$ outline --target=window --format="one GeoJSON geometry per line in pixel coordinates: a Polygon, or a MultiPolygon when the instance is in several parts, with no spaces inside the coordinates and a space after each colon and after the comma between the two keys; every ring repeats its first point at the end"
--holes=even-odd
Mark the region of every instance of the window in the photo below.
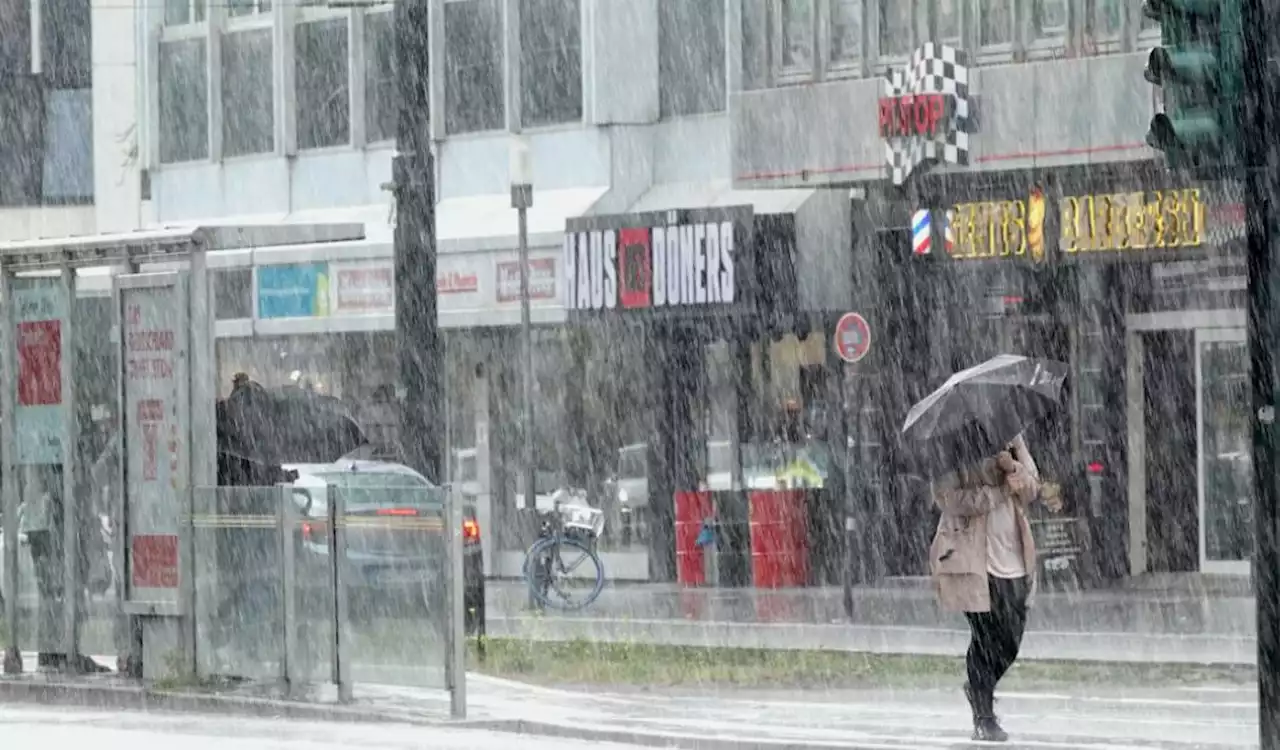
{"type": "Polygon", "coordinates": [[[502,129],[504,125],[503,25],[500,0],[452,0],[444,5],[446,83],[445,88],[445,129],[449,134],[502,129]]]}
{"type": "Polygon", "coordinates": [[[833,0],[831,6],[830,40],[831,60],[837,64],[857,61],[863,57],[863,0],[833,0]]]}
{"type": "Polygon", "coordinates": [[[43,101],[38,80],[28,75],[8,79],[0,89],[0,122],[5,124],[5,137],[0,139],[0,206],[22,206],[35,205],[41,202],[42,153],[44,132],[43,101]]]}
{"type": "Polygon", "coordinates": [[[41,0],[43,16],[41,20],[42,38],[42,75],[49,86],[58,89],[88,89],[91,85],[91,35],[90,6],[88,0],[41,0]]]}
{"type": "Polygon", "coordinates": [[[521,120],[523,126],[530,127],[576,121],[582,118],[581,16],[579,0],[523,0],[520,7],[521,120]]]}
{"type": "Polygon", "coordinates": [[[167,163],[208,158],[208,95],[206,73],[206,47],[202,38],[160,43],[157,68],[159,77],[159,148],[161,163],[167,163]]]}
{"type": "Polygon", "coordinates": [[[6,77],[29,74],[30,68],[30,0],[0,0],[0,29],[4,29],[4,33],[0,33],[0,74],[6,77]]]}
{"type": "Polygon", "coordinates": [[[295,96],[298,148],[309,149],[350,143],[350,109],[348,67],[348,22],[345,16],[328,20],[298,24],[295,33],[295,96]]]}
{"type": "Polygon", "coordinates": [[[813,0],[782,0],[781,11],[781,26],[782,40],[781,59],[783,68],[787,70],[811,70],[813,63],[814,22],[813,7],[813,0]]]}
{"type": "Polygon", "coordinates": [[[1102,39],[1115,39],[1121,35],[1124,25],[1125,0],[1094,0],[1095,6],[1094,18],[1096,25],[1096,37],[1102,39]]]}
{"type": "Polygon", "coordinates": [[[1032,21],[1034,33],[1037,39],[1065,39],[1067,32],[1068,17],[1067,0],[1034,0],[1032,6],[1032,21]]]}
{"type": "Polygon", "coordinates": [[[206,5],[205,0],[164,0],[164,24],[169,25],[180,25],[203,22],[206,17],[206,5]]]}
{"type": "Polygon", "coordinates": [[[659,12],[660,40],[659,44],[660,108],[663,117],[722,111],[725,107],[726,93],[724,3],[701,0],[660,0],[659,12]]]}
{"type": "Polygon", "coordinates": [[[912,4],[903,0],[879,0],[879,48],[881,57],[895,57],[909,55],[912,41],[912,4]]]}
{"type": "Polygon", "coordinates": [[[251,16],[257,14],[266,14],[271,12],[271,0],[228,0],[226,7],[228,17],[234,17],[251,16]]]}
{"type": "Polygon", "coordinates": [[[211,271],[215,317],[219,320],[252,318],[252,307],[253,271],[249,268],[230,268],[211,271]]]}
{"type": "Polygon", "coordinates": [[[960,7],[962,0],[937,0],[936,4],[937,24],[937,39],[943,43],[956,47],[962,47],[961,11],[960,7]]]}
{"type": "Polygon", "coordinates": [[[981,0],[978,14],[979,42],[982,47],[1009,45],[1012,41],[1013,13],[1013,0],[981,0]]]}
{"type": "Polygon", "coordinates": [[[222,118],[223,156],[232,156],[271,152],[274,147],[273,116],[272,46],[270,28],[231,33],[223,35],[222,64],[222,118]]]}
{"type": "Polygon", "coordinates": [[[52,89],[45,92],[45,134],[42,185],[43,198],[45,203],[78,203],[92,201],[94,195],[92,95],[90,88],[77,89],[52,89]]]}
{"type": "Polygon", "coordinates": [[[392,32],[392,14],[387,12],[366,15],[365,23],[366,92],[365,97],[365,113],[366,141],[373,142],[391,140],[396,137],[398,96],[396,91],[394,38],[392,32]]]}

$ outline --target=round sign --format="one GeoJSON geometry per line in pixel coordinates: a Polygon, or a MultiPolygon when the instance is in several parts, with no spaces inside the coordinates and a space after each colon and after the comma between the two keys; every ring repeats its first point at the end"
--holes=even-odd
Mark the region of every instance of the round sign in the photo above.
{"type": "Polygon", "coordinates": [[[871,344],[871,330],[866,320],[860,314],[850,312],[843,315],[837,323],[834,336],[834,343],[835,351],[840,358],[849,363],[856,363],[866,356],[871,344]]]}

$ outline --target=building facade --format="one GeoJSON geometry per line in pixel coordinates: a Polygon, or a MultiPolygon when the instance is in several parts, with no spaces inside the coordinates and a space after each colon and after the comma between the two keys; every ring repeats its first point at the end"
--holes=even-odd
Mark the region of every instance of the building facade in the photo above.
{"type": "MultiPolygon", "coordinates": [[[[895,425],[909,401],[953,368],[996,350],[1021,350],[1065,359],[1075,368],[1071,418],[1039,438],[1054,473],[1074,488],[1097,570],[1110,577],[1160,570],[1241,571],[1248,501],[1240,482],[1237,373],[1243,350],[1235,260],[1239,218],[1228,190],[1195,185],[1161,170],[1142,139],[1157,99],[1141,77],[1146,52],[1160,37],[1134,0],[628,0],[426,0],[431,16],[431,133],[437,152],[440,322],[447,338],[445,430],[452,478],[477,502],[492,573],[516,575],[532,528],[518,482],[518,266],[507,169],[512,133],[520,133],[532,149],[534,198],[529,216],[535,356],[537,496],[565,482],[586,487],[608,506],[607,564],[611,578],[674,578],[674,491],[750,484],[801,453],[820,467],[828,497],[810,518],[813,533],[838,540],[848,497],[867,575],[919,573],[930,528],[928,507],[895,462],[895,425]],[[705,310],[668,310],[659,329],[623,308],[585,315],[565,307],[607,298],[580,273],[595,257],[576,251],[578,232],[685,224],[709,210],[750,208],[754,256],[786,260],[769,301],[732,326],[702,325],[705,310]],[[964,164],[921,164],[896,185],[885,143],[929,134],[906,118],[881,117],[887,79],[929,43],[961,52],[968,69],[964,164]],[[880,344],[854,369],[839,366],[830,342],[835,319],[846,310],[864,311],[880,344]],[[922,258],[911,253],[911,217],[923,208],[951,217],[956,243],[922,258]],[[1169,238],[1120,242],[1107,217],[1159,213],[1168,196],[1169,238]],[[1027,216],[1048,206],[1039,257],[1030,250],[1027,216]],[[698,454],[683,469],[671,467],[673,452],[698,454]],[[673,408],[680,413],[679,441],[667,439],[673,408]],[[780,439],[796,410],[805,426],[780,439]],[[1193,436],[1175,450],[1154,438],[1193,436]],[[1172,469],[1196,465],[1194,480],[1172,469]]],[[[391,169],[396,112],[390,4],[342,8],[252,0],[223,3],[137,4],[131,13],[133,56],[120,63],[96,132],[99,147],[129,152],[111,168],[119,203],[102,220],[145,224],[255,218],[272,221],[360,220],[368,230],[363,242],[225,254],[215,264],[221,382],[240,370],[267,384],[306,380],[352,402],[377,440],[393,441],[395,390],[391,169]]],[[[814,582],[838,579],[834,561],[814,582]]]]}

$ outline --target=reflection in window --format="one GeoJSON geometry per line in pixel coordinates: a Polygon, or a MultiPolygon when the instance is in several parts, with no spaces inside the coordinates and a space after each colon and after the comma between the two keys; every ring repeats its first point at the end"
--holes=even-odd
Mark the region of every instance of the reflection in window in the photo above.
{"type": "Polygon", "coordinates": [[[1037,38],[1065,38],[1067,31],[1067,0],[1035,0],[1032,6],[1032,18],[1033,26],[1037,38]]]}
{"type": "Polygon", "coordinates": [[[855,60],[862,58],[863,12],[863,0],[833,0],[831,8],[831,59],[836,62],[855,60]]]}
{"type": "Polygon", "coordinates": [[[223,150],[225,157],[269,152],[274,148],[272,54],[271,29],[257,30],[225,34],[223,38],[222,75],[223,150]]]}
{"type": "Polygon", "coordinates": [[[979,14],[980,46],[1006,45],[1010,43],[1012,38],[1012,24],[1013,0],[981,0],[979,14]]]}
{"type": "Polygon", "coordinates": [[[910,53],[911,42],[912,4],[901,0],[879,0],[880,20],[879,37],[880,55],[885,56],[901,56],[910,53]]]}
{"type": "Polygon", "coordinates": [[[813,64],[813,0],[783,0],[781,7],[782,11],[782,64],[786,68],[809,69],[813,64]]]}
{"type": "Polygon", "coordinates": [[[309,149],[344,144],[350,142],[350,108],[348,78],[348,30],[346,17],[318,22],[298,24],[295,31],[295,69],[296,93],[295,98],[298,148],[309,149]]]}
{"type": "Polygon", "coordinates": [[[501,129],[504,123],[503,27],[501,6],[498,0],[454,0],[444,4],[445,47],[445,127],[449,134],[501,129]]]}
{"type": "Polygon", "coordinates": [[[203,38],[160,43],[158,64],[159,90],[159,147],[161,163],[169,163],[202,159],[208,157],[208,124],[206,62],[205,43],[203,38]]]}
{"type": "Polygon", "coordinates": [[[365,21],[366,90],[365,99],[365,115],[366,141],[373,142],[395,139],[397,122],[394,46],[390,12],[367,14],[365,21]]]}

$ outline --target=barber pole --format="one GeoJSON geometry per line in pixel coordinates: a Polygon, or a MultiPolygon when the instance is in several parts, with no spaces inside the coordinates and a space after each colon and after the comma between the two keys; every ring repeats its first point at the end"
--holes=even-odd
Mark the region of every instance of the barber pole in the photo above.
{"type": "Polygon", "coordinates": [[[926,255],[931,253],[931,219],[929,210],[921,209],[914,212],[912,221],[913,231],[913,254],[918,255],[926,255]]]}
{"type": "Polygon", "coordinates": [[[947,254],[950,255],[954,252],[955,234],[954,227],[955,213],[954,209],[950,209],[945,212],[944,227],[944,248],[947,254]]]}

